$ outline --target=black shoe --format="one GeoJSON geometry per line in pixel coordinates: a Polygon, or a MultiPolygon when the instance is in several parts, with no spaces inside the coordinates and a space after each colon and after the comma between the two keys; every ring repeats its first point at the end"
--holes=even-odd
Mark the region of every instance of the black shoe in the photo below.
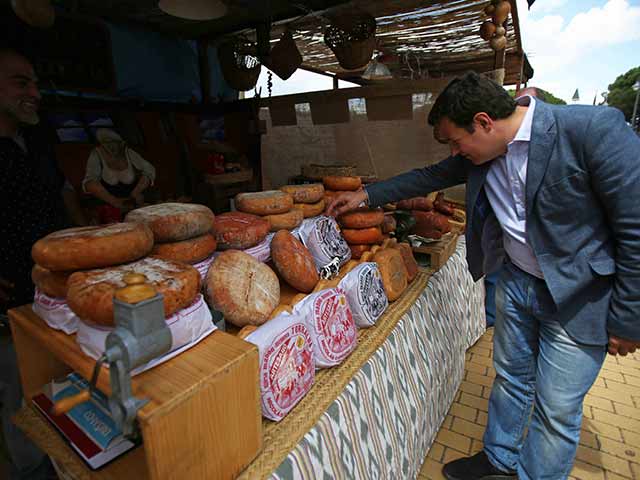
{"type": "Polygon", "coordinates": [[[450,462],[444,466],[442,471],[444,476],[447,480],[512,480],[517,479],[517,475],[513,472],[503,472],[492,465],[484,451],[482,451],[472,456],[463,458],[450,462]]]}

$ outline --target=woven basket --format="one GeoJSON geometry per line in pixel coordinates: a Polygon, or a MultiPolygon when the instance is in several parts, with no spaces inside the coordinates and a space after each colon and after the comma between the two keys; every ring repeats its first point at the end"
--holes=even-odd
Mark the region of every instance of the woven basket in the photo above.
{"type": "Polygon", "coordinates": [[[252,89],[256,84],[261,70],[261,66],[257,58],[249,52],[255,52],[256,48],[255,44],[240,39],[236,39],[219,45],[218,55],[223,76],[228,85],[234,89],[240,91],[246,91],[252,89]]]}
{"type": "Polygon", "coordinates": [[[302,175],[310,179],[319,180],[326,176],[356,176],[356,167],[353,165],[326,165],[310,164],[308,165],[303,165],[301,169],[302,175]]]}
{"type": "Polygon", "coordinates": [[[360,12],[341,16],[333,20],[331,25],[328,26],[324,34],[324,40],[326,44],[333,52],[336,56],[341,67],[347,70],[353,70],[360,69],[367,65],[371,59],[376,45],[375,33],[376,29],[376,22],[374,17],[365,12],[360,12]]]}

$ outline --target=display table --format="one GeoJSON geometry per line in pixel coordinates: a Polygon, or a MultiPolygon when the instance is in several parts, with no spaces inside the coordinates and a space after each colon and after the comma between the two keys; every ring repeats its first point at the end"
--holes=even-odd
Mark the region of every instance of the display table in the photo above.
{"type": "MultiPolygon", "coordinates": [[[[315,385],[307,396],[279,423],[262,420],[262,451],[239,476],[245,479],[270,478],[415,478],[458,389],[464,370],[465,350],[481,336],[485,328],[483,282],[474,283],[467,270],[464,239],[460,237],[456,251],[438,272],[422,271],[399,300],[391,305],[375,327],[359,331],[358,347],[342,365],[317,372],[315,385]]],[[[130,462],[145,462],[143,448],[125,456],[121,470],[117,462],[108,469],[90,474],[49,425],[30,408],[24,408],[18,416],[18,425],[57,461],[65,463],[65,473],[71,478],[123,478],[122,473],[139,471],[130,462]]],[[[149,475],[155,478],[205,478],[198,475],[198,457],[208,454],[200,448],[198,454],[189,455],[192,475],[182,468],[164,471],[164,476],[149,475]]],[[[224,444],[242,450],[242,434],[236,431],[233,443],[224,434],[213,440],[210,456],[224,444]]],[[[37,384],[41,385],[46,380],[25,380],[27,393],[37,384]]],[[[221,469],[206,478],[231,478],[221,469]]],[[[165,365],[167,369],[176,361],[185,361],[183,354],[165,365]]],[[[146,373],[156,376],[162,374],[160,366],[146,373]]],[[[229,337],[219,332],[211,336],[226,341],[229,337]]],[[[206,418],[207,407],[194,417],[206,418]]],[[[185,427],[182,438],[191,437],[189,428],[185,427]]],[[[217,397],[220,407],[228,403],[217,397]]],[[[105,377],[99,384],[106,387],[108,383],[105,377]]]]}
{"type": "Polygon", "coordinates": [[[244,479],[272,478],[277,479],[345,478],[415,478],[462,381],[466,349],[475,343],[485,331],[484,296],[483,281],[474,283],[467,269],[464,237],[459,237],[456,251],[437,273],[422,272],[398,301],[394,302],[374,328],[359,331],[358,348],[341,366],[317,372],[314,388],[289,415],[279,423],[263,421],[263,451],[240,476],[244,479]]]}

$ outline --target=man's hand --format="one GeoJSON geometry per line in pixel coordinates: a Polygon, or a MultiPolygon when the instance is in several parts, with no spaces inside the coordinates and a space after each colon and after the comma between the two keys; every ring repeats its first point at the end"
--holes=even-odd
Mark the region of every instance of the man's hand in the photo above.
{"type": "Polygon", "coordinates": [[[615,356],[616,355],[626,356],[629,353],[635,352],[637,348],[640,348],[640,342],[621,338],[611,334],[609,336],[608,353],[615,356]]]}
{"type": "Polygon", "coordinates": [[[348,211],[354,210],[363,204],[368,198],[364,189],[360,189],[355,191],[344,192],[337,195],[332,199],[326,208],[325,213],[330,216],[337,216],[348,211]]]}

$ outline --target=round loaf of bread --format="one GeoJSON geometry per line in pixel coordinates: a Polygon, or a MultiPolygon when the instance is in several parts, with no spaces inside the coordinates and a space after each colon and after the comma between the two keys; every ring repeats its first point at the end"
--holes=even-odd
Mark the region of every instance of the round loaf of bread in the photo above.
{"type": "Polygon", "coordinates": [[[407,273],[401,253],[394,248],[387,248],[377,251],[374,255],[373,260],[377,263],[382,279],[384,289],[390,302],[394,301],[399,298],[407,286],[407,273]]]}
{"type": "Polygon", "coordinates": [[[359,189],[362,185],[361,178],[354,176],[326,176],[322,178],[324,186],[327,190],[344,191],[354,191],[359,189]]]}
{"type": "Polygon", "coordinates": [[[54,298],[66,298],[67,294],[67,281],[69,277],[73,272],[64,271],[54,272],[36,264],[32,269],[31,276],[33,282],[36,287],[45,294],[54,298]]]}
{"type": "Polygon", "coordinates": [[[208,303],[224,315],[225,320],[239,327],[247,325],[260,325],[266,322],[274,309],[278,306],[280,298],[280,289],[277,275],[269,267],[243,252],[236,250],[228,250],[220,254],[215,260],[208,272],[205,285],[205,293],[208,303]]]}
{"type": "Polygon", "coordinates": [[[286,230],[280,230],[275,235],[271,243],[271,256],[274,264],[279,274],[283,277],[286,282],[298,291],[308,293],[312,291],[318,282],[319,278],[313,257],[309,251],[296,237],[286,230]]]}
{"type": "Polygon", "coordinates": [[[155,244],[152,251],[152,255],[168,260],[176,261],[191,264],[197,263],[209,257],[216,249],[217,242],[211,232],[191,239],[178,242],[162,243],[155,244]]]}
{"type": "Polygon", "coordinates": [[[303,211],[295,208],[288,212],[281,214],[263,216],[263,218],[268,220],[271,226],[270,231],[275,232],[283,229],[288,230],[292,230],[300,225],[304,219],[303,211]]]}
{"type": "Polygon", "coordinates": [[[405,242],[395,244],[392,248],[397,249],[401,253],[404,264],[407,271],[407,279],[409,283],[414,280],[418,273],[418,265],[413,254],[413,250],[411,246],[405,242]]]}
{"type": "Polygon", "coordinates": [[[316,203],[323,199],[325,191],[323,184],[319,183],[314,184],[294,185],[286,185],[281,187],[280,190],[289,194],[293,197],[294,203],[316,203]]]}
{"type": "Polygon", "coordinates": [[[325,203],[324,199],[322,199],[316,203],[312,204],[302,203],[296,203],[293,207],[298,210],[302,211],[304,218],[310,218],[315,217],[320,215],[324,212],[325,208],[325,203]]]}
{"type": "Polygon", "coordinates": [[[149,228],[143,224],[131,223],[116,223],[107,225],[71,228],[51,233],[37,241],[32,248],[32,257],[35,262],[44,268],[54,271],[71,271],[111,266],[129,262],[142,257],[150,252],[153,246],[153,234],[149,228]]]}
{"type": "Polygon", "coordinates": [[[288,193],[278,190],[273,190],[269,191],[236,194],[235,201],[235,205],[238,211],[261,216],[285,213],[291,210],[293,206],[293,197],[288,193]]]}
{"type": "Polygon", "coordinates": [[[375,244],[383,242],[383,236],[380,227],[376,226],[377,227],[372,227],[360,229],[341,229],[341,232],[348,244],[375,244]]]}
{"type": "Polygon", "coordinates": [[[156,242],[175,242],[193,238],[208,233],[215,216],[208,207],[198,204],[176,203],[165,203],[152,205],[133,210],[125,216],[125,222],[134,222],[147,224],[152,231],[156,242]]]}
{"type": "Polygon", "coordinates": [[[169,317],[177,311],[190,305],[194,300],[199,292],[200,278],[199,272],[193,267],[183,263],[170,261],[154,257],[147,257],[135,262],[115,267],[73,273],[69,278],[67,300],[70,307],[79,318],[99,325],[114,326],[113,309],[113,296],[117,290],[126,286],[122,276],[129,273],[138,273],[146,275],[147,283],[155,288],[157,292],[163,295],[165,319],[169,317]]]}
{"type": "Polygon", "coordinates": [[[271,225],[269,221],[261,217],[254,215],[241,212],[227,212],[217,216],[213,222],[212,231],[216,241],[218,250],[225,250],[232,249],[243,250],[254,246],[262,242],[270,231],[271,225]]]}
{"type": "Polygon", "coordinates": [[[384,221],[384,213],[382,209],[361,208],[344,213],[337,218],[338,222],[342,227],[352,229],[360,229],[374,227],[381,225],[384,221]]]}

